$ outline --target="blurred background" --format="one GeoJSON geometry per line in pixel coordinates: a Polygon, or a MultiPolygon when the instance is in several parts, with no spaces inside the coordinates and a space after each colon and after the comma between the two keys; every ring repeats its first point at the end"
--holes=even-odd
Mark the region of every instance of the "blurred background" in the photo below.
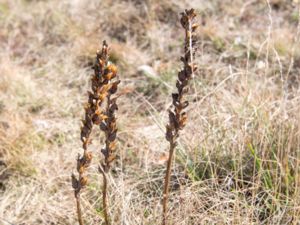
{"type": "MultiPolygon", "coordinates": [[[[180,14],[185,8],[195,8],[200,26],[198,33],[198,49],[196,61],[200,68],[192,83],[187,98],[190,102],[187,125],[181,134],[172,171],[170,203],[170,224],[296,224],[300,223],[299,166],[300,162],[299,129],[300,116],[299,91],[300,55],[299,46],[299,0],[194,0],[186,1],[164,0],[39,0],[0,0],[0,224],[32,225],[37,224],[76,224],[75,201],[71,181],[71,173],[76,171],[76,160],[78,153],[82,153],[80,138],[80,127],[84,112],[83,106],[87,98],[95,55],[103,40],[107,40],[110,47],[110,60],[118,66],[122,92],[126,93],[119,100],[118,125],[118,158],[110,177],[110,213],[115,224],[133,225],[140,224],[159,224],[161,220],[162,185],[169,146],[164,137],[167,111],[171,104],[171,94],[175,89],[176,76],[181,67],[180,56],[183,52],[184,32],[179,24],[180,14]]],[[[88,173],[89,183],[82,195],[83,212],[86,224],[103,224],[103,216],[101,205],[101,176],[97,171],[97,165],[102,156],[100,152],[104,137],[95,130],[90,148],[94,155],[93,163],[88,173]]]]}

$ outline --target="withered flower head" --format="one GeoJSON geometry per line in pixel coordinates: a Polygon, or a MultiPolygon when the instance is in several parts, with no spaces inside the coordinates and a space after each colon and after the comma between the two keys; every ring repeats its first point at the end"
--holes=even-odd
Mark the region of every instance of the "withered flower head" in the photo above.
{"type": "Polygon", "coordinates": [[[177,93],[172,93],[172,107],[169,111],[169,122],[166,127],[166,139],[170,145],[165,180],[164,186],[163,201],[163,225],[167,224],[167,220],[168,208],[167,208],[171,170],[172,158],[177,144],[177,140],[179,136],[179,131],[183,129],[186,124],[187,120],[187,114],[185,111],[189,104],[188,101],[184,100],[184,96],[188,91],[187,87],[189,82],[192,78],[194,73],[197,69],[196,65],[194,63],[194,58],[196,50],[195,46],[196,42],[196,37],[195,32],[198,27],[198,24],[194,22],[196,15],[194,8],[189,10],[185,10],[181,15],[181,19],[180,21],[182,26],[185,31],[184,54],[181,58],[181,60],[183,63],[183,68],[178,74],[178,78],[176,83],[177,93]]]}
{"type": "Polygon", "coordinates": [[[116,104],[116,98],[110,98],[117,90],[120,81],[116,79],[117,75],[117,67],[108,62],[108,44],[104,41],[102,46],[102,50],[97,52],[94,68],[94,73],[91,79],[91,91],[88,92],[88,100],[84,107],[85,111],[85,116],[82,121],[81,134],[81,140],[83,148],[83,152],[82,156],[79,155],[77,159],[77,166],[78,178],[72,173],[72,188],[73,186],[77,204],[77,212],[80,225],[83,224],[80,205],[80,191],[87,185],[88,181],[85,172],[91,163],[92,159],[92,153],[87,150],[88,146],[91,142],[90,135],[92,131],[93,125],[101,125],[101,127],[106,126],[106,132],[105,130],[106,137],[105,158],[105,162],[103,166],[105,170],[109,170],[110,163],[114,160],[115,156],[114,152],[116,144],[115,140],[117,131],[116,125],[115,110],[117,109],[116,104]],[[102,108],[102,105],[106,100],[107,106],[106,110],[102,108]]]}

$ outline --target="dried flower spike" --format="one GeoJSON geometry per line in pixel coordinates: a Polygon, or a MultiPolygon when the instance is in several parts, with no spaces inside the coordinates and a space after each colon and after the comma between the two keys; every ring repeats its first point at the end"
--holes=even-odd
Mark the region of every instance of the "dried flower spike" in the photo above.
{"type": "Polygon", "coordinates": [[[117,131],[116,118],[115,113],[118,108],[117,103],[117,97],[114,96],[118,89],[120,81],[117,77],[117,70],[116,66],[108,62],[108,48],[106,42],[104,42],[102,47],[106,50],[99,55],[98,60],[98,64],[96,64],[96,68],[101,66],[102,70],[94,70],[99,72],[99,77],[101,77],[103,85],[101,96],[106,102],[106,106],[105,110],[99,110],[101,117],[101,121],[99,124],[100,128],[105,134],[105,147],[101,151],[104,156],[104,160],[99,167],[99,172],[101,172],[103,176],[103,187],[102,191],[103,203],[103,207],[105,222],[107,225],[110,224],[110,221],[108,213],[107,194],[107,189],[108,183],[107,178],[107,174],[110,170],[111,164],[116,158],[116,143],[117,131]]]}
{"type": "Polygon", "coordinates": [[[188,84],[197,68],[194,64],[194,58],[196,50],[194,46],[196,42],[195,32],[198,26],[198,24],[194,22],[196,14],[193,8],[189,10],[185,10],[181,15],[181,24],[185,31],[185,37],[184,54],[181,60],[184,65],[182,70],[178,74],[178,78],[176,84],[177,89],[177,93],[172,93],[172,103],[173,109],[169,111],[169,122],[166,128],[166,138],[169,143],[169,156],[167,164],[164,187],[163,198],[163,225],[167,225],[167,220],[168,210],[167,206],[168,200],[171,169],[172,162],[173,156],[177,143],[177,139],[179,135],[179,131],[183,129],[186,123],[187,119],[187,115],[184,109],[188,106],[188,102],[184,100],[184,95],[187,91],[188,84]]]}
{"type": "Polygon", "coordinates": [[[85,174],[86,169],[88,168],[92,160],[92,153],[87,150],[88,145],[91,143],[90,136],[94,124],[97,125],[101,124],[102,121],[108,117],[102,112],[101,106],[106,97],[107,96],[112,85],[108,83],[106,78],[102,76],[107,74],[106,70],[107,54],[107,45],[104,41],[101,53],[98,51],[94,68],[94,73],[91,80],[91,89],[93,90],[88,92],[88,101],[84,108],[85,108],[85,117],[83,121],[82,120],[83,125],[81,129],[81,139],[83,146],[83,155],[81,156],[79,155],[77,159],[77,164],[78,178],[72,173],[72,185],[74,189],[77,206],[77,212],[79,224],[83,225],[82,214],[81,210],[80,197],[81,190],[87,185],[88,180],[85,174]]]}

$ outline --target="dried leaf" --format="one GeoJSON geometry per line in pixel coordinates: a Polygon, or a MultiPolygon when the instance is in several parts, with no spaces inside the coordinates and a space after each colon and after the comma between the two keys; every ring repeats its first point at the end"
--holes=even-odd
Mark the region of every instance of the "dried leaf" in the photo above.
{"type": "Polygon", "coordinates": [[[181,109],[185,109],[187,106],[188,108],[189,102],[187,101],[183,102],[181,105],[181,109]]]}
{"type": "Polygon", "coordinates": [[[171,126],[177,127],[177,122],[175,114],[171,111],[169,111],[169,121],[171,126]]]}
{"type": "Polygon", "coordinates": [[[111,94],[115,94],[117,92],[118,86],[120,82],[120,80],[118,80],[112,83],[112,88],[111,86],[110,92],[111,94]]]}
{"type": "Polygon", "coordinates": [[[109,109],[109,110],[112,114],[115,110],[118,110],[118,106],[115,101],[114,103],[112,103],[109,109]]]}
{"type": "Polygon", "coordinates": [[[86,152],[84,155],[84,156],[86,163],[84,164],[90,164],[92,160],[92,153],[90,152],[86,152]]]}
{"type": "Polygon", "coordinates": [[[192,25],[192,32],[195,32],[199,26],[200,25],[196,23],[192,25]]]}
{"type": "Polygon", "coordinates": [[[109,145],[109,150],[111,151],[115,151],[116,147],[116,142],[111,142],[109,145]]]}
{"type": "Polygon", "coordinates": [[[110,64],[107,66],[107,70],[110,71],[115,74],[117,73],[117,68],[114,64],[110,64]]]}
{"type": "Polygon", "coordinates": [[[187,114],[186,113],[182,113],[181,118],[179,124],[180,129],[183,129],[184,125],[185,126],[187,119],[187,114]]]}
{"type": "Polygon", "coordinates": [[[79,173],[81,174],[84,173],[85,169],[85,167],[81,165],[80,167],[79,165],[78,172],[79,173]]]}
{"type": "Polygon", "coordinates": [[[100,129],[105,132],[106,130],[107,132],[107,127],[105,122],[101,122],[100,125],[100,129]]]}
{"type": "Polygon", "coordinates": [[[107,160],[108,163],[110,163],[115,160],[116,156],[114,155],[110,155],[107,160]]]}
{"type": "Polygon", "coordinates": [[[111,80],[116,77],[116,73],[111,72],[107,70],[106,69],[104,76],[103,77],[107,80],[111,80]]]}
{"type": "Polygon", "coordinates": [[[104,156],[104,157],[108,157],[108,152],[106,148],[102,148],[104,149],[101,149],[101,151],[104,156]]]}
{"type": "Polygon", "coordinates": [[[180,71],[178,74],[178,78],[180,82],[181,80],[181,82],[185,80],[187,78],[184,70],[180,71]]]}
{"type": "Polygon", "coordinates": [[[79,185],[78,181],[78,180],[74,174],[71,175],[72,182],[72,186],[74,189],[78,189],[79,186],[78,183],[79,185]]]}
{"type": "Polygon", "coordinates": [[[117,134],[117,130],[114,131],[114,132],[109,135],[108,140],[111,142],[115,141],[117,134]]]}
{"type": "Polygon", "coordinates": [[[101,122],[102,121],[99,115],[95,114],[94,113],[92,120],[94,124],[99,125],[101,122]]]}
{"type": "Polygon", "coordinates": [[[168,142],[172,141],[173,135],[172,131],[172,127],[168,125],[166,127],[166,137],[167,141],[170,141],[168,142]]]}
{"type": "Polygon", "coordinates": [[[176,102],[180,99],[177,98],[179,98],[179,94],[177,93],[173,93],[172,96],[173,101],[177,101],[176,102]]]}
{"type": "Polygon", "coordinates": [[[88,180],[87,177],[81,177],[80,181],[80,185],[83,187],[87,184],[88,180]]]}

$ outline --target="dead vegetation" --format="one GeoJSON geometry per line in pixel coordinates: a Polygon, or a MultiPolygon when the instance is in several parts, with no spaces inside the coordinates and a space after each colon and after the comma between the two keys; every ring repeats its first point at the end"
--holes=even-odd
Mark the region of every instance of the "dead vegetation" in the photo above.
{"type": "Polygon", "coordinates": [[[190,102],[184,100],[185,95],[188,93],[188,85],[191,79],[194,78],[197,67],[194,63],[194,60],[197,48],[196,45],[197,40],[195,35],[196,31],[199,26],[195,21],[196,14],[194,8],[189,10],[185,10],[181,15],[181,24],[185,32],[184,51],[184,55],[180,58],[184,65],[182,70],[178,72],[178,78],[176,84],[177,92],[172,94],[172,104],[174,109],[169,111],[169,122],[166,128],[166,138],[170,145],[169,150],[169,156],[167,164],[164,187],[163,196],[163,224],[168,224],[168,206],[169,186],[171,173],[171,169],[173,158],[174,153],[178,144],[177,140],[179,137],[179,132],[183,129],[187,122],[187,113],[185,112],[190,102]]]}
{"type": "MultiPolygon", "coordinates": [[[[187,111],[189,118],[179,138],[170,180],[169,213],[168,217],[171,224],[298,224],[300,219],[299,176],[299,71],[299,0],[286,1],[276,0],[262,1],[220,0],[208,1],[197,0],[177,2],[173,1],[55,1],[1,0],[0,8],[0,121],[0,224],[77,224],[73,190],[70,186],[70,173],[76,166],[75,160],[80,149],[79,118],[83,117],[82,106],[88,97],[83,95],[89,88],[89,74],[100,39],[107,39],[111,44],[111,61],[117,65],[122,74],[120,89],[129,93],[118,100],[118,137],[119,144],[118,155],[108,177],[111,220],[115,224],[156,224],[161,222],[163,181],[168,147],[164,138],[170,100],[178,69],[178,56],[182,54],[183,37],[180,33],[179,13],[185,8],[194,8],[199,15],[199,50],[195,62],[199,68],[198,74],[192,82],[193,91],[185,96],[192,106],[187,111]]],[[[101,187],[102,183],[97,164],[92,164],[86,174],[90,180],[81,196],[85,224],[104,224],[101,187]]],[[[105,137],[97,131],[91,135],[101,138],[89,146],[90,151],[96,152],[93,160],[98,163],[103,157],[99,152],[99,143],[105,143],[105,137]]]]}
{"type": "Polygon", "coordinates": [[[77,161],[77,166],[78,178],[72,173],[72,186],[74,189],[76,201],[78,221],[80,225],[84,225],[83,221],[80,196],[81,190],[85,188],[88,183],[88,179],[85,174],[92,161],[92,152],[88,150],[88,146],[91,144],[92,140],[90,136],[94,125],[99,126],[100,130],[104,132],[105,136],[105,147],[101,151],[104,157],[103,161],[99,166],[99,171],[103,177],[102,199],[103,211],[106,225],[110,224],[107,195],[108,191],[108,180],[107,176],[112,164],[116,157],[116,145],[117,129],[115,112],[118,108],[117,99],[114,95],[117,91],[120,81],[117,77],[117,69],[115,65],[108,61],[109,59],[109,49],[105,40],[102,46],[102,51],[98,50],[94,66],[93,65],[94,73],[91,80],[91,89],[93,90],[88,92],[88,100],[85,107],[85,116],[82,122],[83,124],[81,131],[81,139],[84,151],[81,157],[79,154],[77,161]]]}

